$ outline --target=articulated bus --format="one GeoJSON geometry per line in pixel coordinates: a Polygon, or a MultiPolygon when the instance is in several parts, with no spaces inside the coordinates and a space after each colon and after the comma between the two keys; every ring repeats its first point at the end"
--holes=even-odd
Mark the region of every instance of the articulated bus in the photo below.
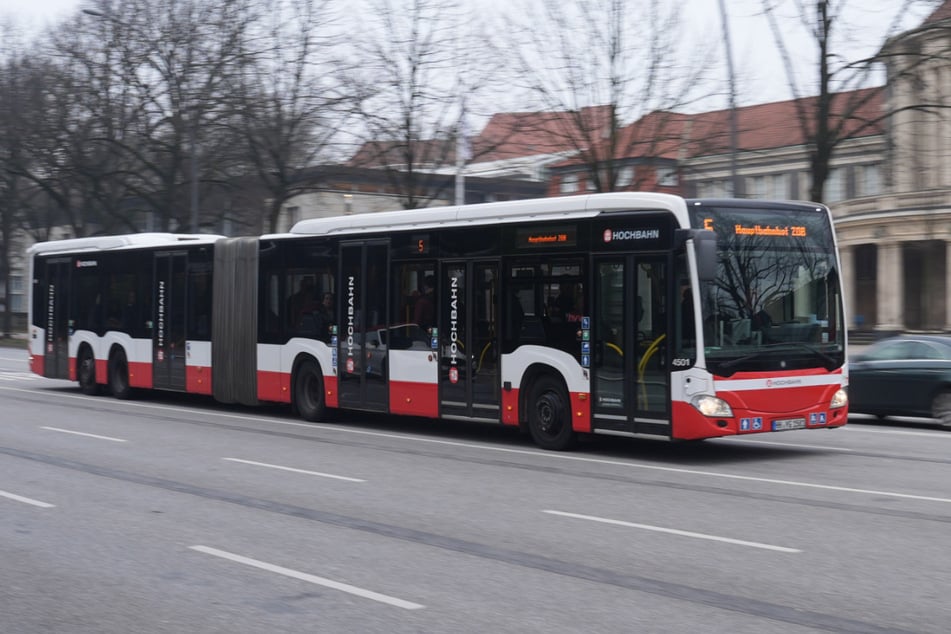
{"type": "Polygon", "coordinates": [[[587,433],[686,440],[796,429],[829,429],[847,423],[846,331],[837,247],[829,210],[818,204],[740,200],[689,200],[664,194],[616,193],[343,216],[299,221],[288,233],[243,237],[149,233],[45,242],[31,246],[30,357],[34,373],[77,382],[85,394],[106,391],[125,399],[136,390],[158,389],[207,394],[224,403],[286,402],[305,420],[320,421],[336,408],[397,415],[477,421],[521,428],[542,448],[564,450],[587,433]]]}

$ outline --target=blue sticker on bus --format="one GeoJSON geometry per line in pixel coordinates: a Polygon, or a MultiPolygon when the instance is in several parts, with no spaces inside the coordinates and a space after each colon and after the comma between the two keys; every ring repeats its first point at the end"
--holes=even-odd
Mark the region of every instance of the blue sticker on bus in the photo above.
{"type": "Polygon", "coordinates": [[[750,419],[748,418],[741,418],[740,421],[740,430],[743,431],[748,431],[750,428],[750,419]]]}
{"type": "Polygon", "coordinates": [[[818,424],[822,425],[826,424],[827,420],[827,417],[825,412],[820,412],[818,415],[818,424]]]}
{"type": "Polygon", "coordinates": [[[756,430],[762,430],[763,420],[761,417],[757,417],[753,419],[753,429],[756,430]]]}
{"type": "Polygon", "coordinates": [[[581,350],[583,354],[590,354],[590,341],[583,341],[581,346],[581,350]]]}
{"type": "Polygon", "coordinates": [[[586,367],[584,368],[590,367],[590,357],[589,355],[585,355],[583,354],[581,358],[581,363],[582,367],[586,367]]]}
{"type": "Polygon", "coordinates": [[[585,330],[591,329],[590,328],[590,317],[584,316],[583,316],[581,320],[581,328],[585,330]]]}

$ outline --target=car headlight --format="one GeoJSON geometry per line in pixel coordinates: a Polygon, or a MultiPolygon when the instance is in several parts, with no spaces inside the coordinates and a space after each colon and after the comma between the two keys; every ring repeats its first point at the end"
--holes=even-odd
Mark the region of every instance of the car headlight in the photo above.
{"type": "Polygon", "coordinates": [[[732,409],[728,403],[717,397],[709,395],[698,395],[691,400],[692,405],[705,416],[710,417],[717,417],[724,418],[733,416],[732,409]]]}
{"type": "Polygon", "coordinates": [[[848,395],[846,389],[841,388],[836,391],[831,400],[830,407],[832,409],[845,407],[848,403],[848,395]]]}

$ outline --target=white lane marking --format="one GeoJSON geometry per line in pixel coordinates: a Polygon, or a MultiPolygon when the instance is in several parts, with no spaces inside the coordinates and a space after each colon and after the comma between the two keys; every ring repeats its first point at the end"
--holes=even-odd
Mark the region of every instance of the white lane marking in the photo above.
{"type": "Polygon", "coordinates": [[[27,372],[4,370],[0,370],[0,380],[11,381],[33,381],[42,378],[32,373],[27,372]]]}
{"type": "Polygon", "coordinates": [[[0,490],[0,497],[6,498],[24,503],[42,508],[53,508],[55,505],[26,497],[0,490]]]}
{"type": "Polygon", "coordinates": [[[0,356],[0,360],[7,361],[19,362],[24,363],[28,363],[28,357],[14,357],[0,356]]]}
{"type": "Polygon", "coordinates": [[[272,564],[210,547],[200,545],[190,546],[190,549],[207,554],[267,571],[304,581],[389,605],[409,610],[421,609],[425,606],[351,585],[272,564]]]}
{"type": "MultiPolygon", "coordinates": [[[[404,435],[351,428],[330,424],[306,423],[218,412],[212,410],[180,408],[142,403],[111,401],[120,407],[129,407],[181,413],[193,415],[197,414],[241,421],[266,423],[276,425],[379,438],[385,438],[429,444],[528,456],[539,458],[603,465],[707,477],[728,479],[824,490],[944,503],[951,503],[951,498],[927,496],[880,490],[863,489],[805,482],[758,477],[727,473],[644,464],[557,453],[538,450],[518,449],[404,435]]],[[[45,393],[35,389],[0,386],[0,391],[22,392],[36,395],[45,393]]],[[[59,398],[102,401],[97,397],[92,397],[63,394],[56,394],[59,398]]]]}
{"type": "Polygon", "coordinates": [[[104,440],[115,442],[128,442],[124,439],[76,431],[53,427],[44,426],[40,428],[47,430],[69,434],[94,438],[104,440]]]}
{"type": "Polygon", "coordinates": [[[361,483],[366,480],[349,477],[319,472],[290,467],[271,464],[235,458],[222,458],[223,460],[275,469],[292,472],[352,482],[361,483]]]}
{"type": "Polygon", "coordinates": [[[669,534],[751,547],[787,553],[800,553],[802,550],[785,547],[707,534],[655,526],[580,514],[551,510],[543,510],[544,513],[565,517],[585,520],[669,534]]]}
{"type": "MultiPolygon", "coordinates": [[[[933,432],[890,429],[873,429],[869,428],[848,426],[845,429],[852,433],[887,434],[894,435],[923,436],[933,438],[942,438],[947,440],[951,440],[951,433],[941,430],[937,430],[933,432]]],[[[916,419],[915,422],[924,423],[934,423],[934,421],[927,419],[916,419]]]]}
{"type": "Polygon", "coordinates": [[[841,448],[823,445],[816,445],[796,443],[787,443],[771,441],[757,440],[744,437],[721,437],[710,440],[723,440],[753,444],[758,444],[780,446],[796,448],[817,449],[832,451],[849,452],[854,452],[854,449],[846,448],[841,448]]]}

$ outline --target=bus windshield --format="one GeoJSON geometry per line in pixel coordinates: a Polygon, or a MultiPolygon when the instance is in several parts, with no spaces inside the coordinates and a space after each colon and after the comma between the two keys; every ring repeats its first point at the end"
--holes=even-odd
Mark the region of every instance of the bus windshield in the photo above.
{"type": "Polygon", "coordinates": [[[831,225],[827,210],[820,206],[802,204],[775,206],[765,203],[760,207],[719,205],[715,203],[691,205],[691,224],[696,228],[713,229],[717,235],[717,271],[713,281],[703,283],[700,288],[701,304],[697,317],[702,319],[703,346],[708,367],[715,375],[730,376],[738,372],[756,372],[824,367],[830,371],[844,362],[845,346],[841,290],[831,225]]]}

